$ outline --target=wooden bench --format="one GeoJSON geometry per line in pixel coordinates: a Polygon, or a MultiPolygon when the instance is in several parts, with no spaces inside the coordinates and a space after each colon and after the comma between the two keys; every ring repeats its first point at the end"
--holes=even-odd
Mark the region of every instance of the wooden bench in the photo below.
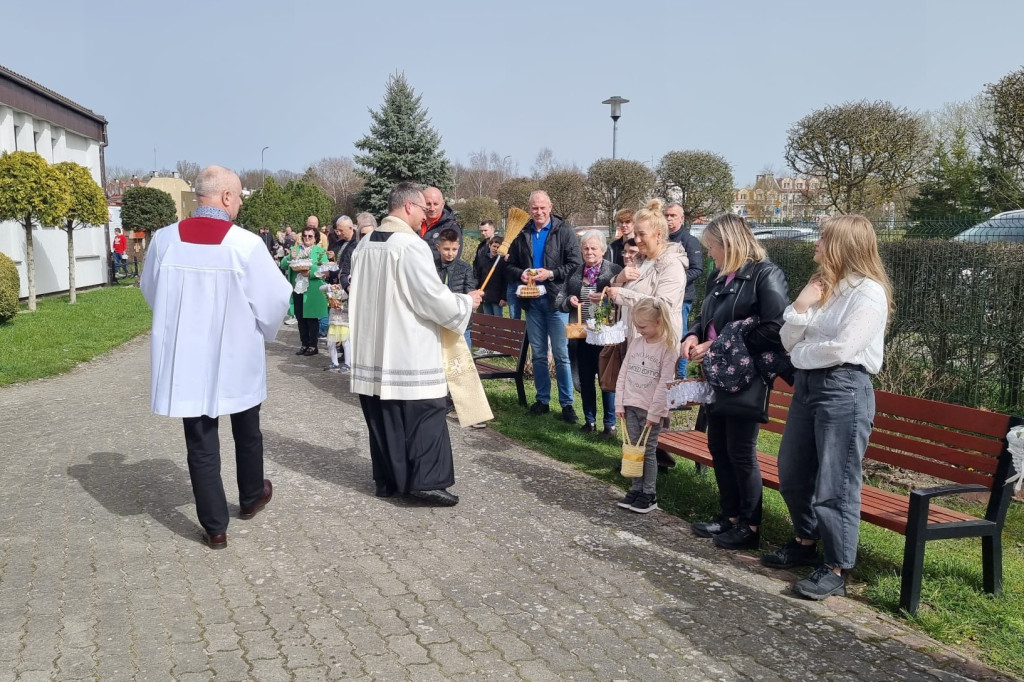
{"type": "MultiPolygon", "coordinates": [[[[930,540],[970,537],[981,537],[984,591],[998,595],[1002,589],[1002,528],[1014,492],[1007,478],[1013,475],[1012,458],[1006,447],[1005,434],[1024,420],[992,412],[884,392],[876,391],[876,416],[865,458],[945,481],[948,485],[912,490],[908,494],[895,493],[868,485],[862,485],[862,520],[905,535],[900,607],[913,614],[919,606],[925,543],[930,540]],[[990,493],[984,519],[931,503],[934,498],[965,493],[990,493]]],[[[659,448],[703,465],[713,466],[705,433],[693,432],[663,432],[659,438],[659,448]]],[[[776,381],[771,395],[768,422],[761,428],[783,434],[793,389],[780,379],[776,381]]],[[[779,489],[777,457],[758,451],[758,457],[765,486],[779,489]]]]}
{"type": "Polygon", "coordinates": [[[481,379],[492,379],[511,378],[515,380],[520,405],[527,406],[527,401],[524,383],[524,375],[528,345],[525,321],[489,315],[481,313],[473,313],[471,320],[470,335],[474,352],[480,348],[490,352],[486,356],[474,358],[481,379]],[[488,360],[499,357],[508,357],[516,359],[515,369],[496,365],[488,360]]]}

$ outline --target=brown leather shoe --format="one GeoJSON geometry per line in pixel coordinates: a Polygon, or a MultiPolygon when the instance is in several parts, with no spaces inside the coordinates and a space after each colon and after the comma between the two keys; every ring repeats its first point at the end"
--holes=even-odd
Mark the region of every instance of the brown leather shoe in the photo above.
{"type": "Polygon", "coordinates": [[[227,547],[227,537],[226,533],[223,533],[210,535],[204,532],[202,536],[202,541],[211,549],[223,549],[227,547]]]}
{"type": "Polygon", "coordinates": [[[240,519],[247,520],[252,518],[262,509],[268,504],[272,497],[273,493],[273,487],[270,479],[264,479],[262,492],[257,502],[250,506],[241,508],[240,519]]]}

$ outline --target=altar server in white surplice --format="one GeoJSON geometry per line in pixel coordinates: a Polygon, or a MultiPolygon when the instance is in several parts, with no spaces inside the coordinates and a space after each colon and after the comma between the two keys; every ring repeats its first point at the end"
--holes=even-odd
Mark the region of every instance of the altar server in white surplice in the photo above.
{"type": "Polygon", "coordinates": [[[482,291],[455,295],[439,280],[430,248],[411,226],[420,226],[424,219],[424,198],[420,187],[412,183],[399,183],[388,196],[388,215],[377,229],[359,241],[351,260],[350,323],[352,334],[352,391],[358,394],[369,432],[372,463],[377,495],[410,494],[434,505],[451,506],[459,500],[446,489],[455,483],[452,450],[445,416],[448,387],[442,353],[442,327],[463,335],[474,309],[481,304],[482,291]]]}
{"type": "Polygon", "coordinates": [[[204,542],[213,549],[227,546],[228,509],[220,469],[218,416],[230,415],[234,438],[241,519],[252,518],[272,497],[272,483],[263,477],[263,442],[259,424],[259,407],[267,396],[265,342],[273,340],[288,308],[291,288],[278,269],[260,237],[232,223],[242,203],[240,178],[225,167],[211,166],[202,170],[195,183],[198,206],[194,216],[156,231],[150,243],[140,286],[153,315],[151,346],[151,408],[156,414],[183,418],[189,470],[204,542]]]}

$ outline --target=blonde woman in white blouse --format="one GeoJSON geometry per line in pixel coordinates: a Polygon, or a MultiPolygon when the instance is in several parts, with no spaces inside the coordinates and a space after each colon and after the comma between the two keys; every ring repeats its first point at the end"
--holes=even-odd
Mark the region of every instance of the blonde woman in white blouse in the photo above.
{"type": "Polygon", "coordinates": [[[878,253],[876,237],[871,223],[861,215],[833,217],[823,222],[814,255],[819,270],[784,313],[780,336],[796,370],[793,398],[779,452],[780,489],[794,524],[795,539],[775,552],[762,557],[763,564],[782,569],[804,564],[818,566],[808,577],[794,584],[794,592],[815,600],[846,593],[844,571],[855,566],[861,505],[862,464],[876,408],[870,376],[880,370],[883,358],[884,332],[893,307],[891,286],[878,253]],[[817,541],[822,541],[824,560],[818,558],[817,541]]]}

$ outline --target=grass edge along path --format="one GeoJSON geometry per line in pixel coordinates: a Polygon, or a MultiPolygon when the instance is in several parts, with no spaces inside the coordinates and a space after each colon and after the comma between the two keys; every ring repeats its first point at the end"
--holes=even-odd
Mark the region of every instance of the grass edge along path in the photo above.
{"type": "Polygon", "coordinates": [[[140,290],[133,286],[112,286],[78,292],[76,305],[69,304],[67,295],[39,299],[36,312],[20,312],[0,326],[0,386],[58,375],[113,349],[150,329],[152,317],[140,290]]]}
{"type": "MultiPolygon", "coordinates": [[[[915,617],[899,611],[900,574],[905,536],[862,522],[857,565],[848,586],[848,595],[908,623],[930,636],[1007,673],[1024,678],[1024,505],[1015,500],[1009,510],[1003,534],[1004,556],[1004,591],[1000,597],[993,597],[982,590],[981,542],[978,538],[929,542],[926,549],[921,606],[915,617]]],[[[495,431],[602,481],[626,490],[628,480],[619,474],[620,444],[618,439],[606,440],[579,432],[579,425],[570,425],[548,415],[532,417],[518,404],[514,384],[509,380],[490,380],[483,383],[496,419],[489,423],[495,431]]],[[[676,467],[658,478],[658,505],[667,512],[690,522],[713,517],[718,511],[717,487],[710,469],[698,474],[693,463],[680,459],[676,467]]],[[[783,544],[791,538],[792,529],[785,504],[777,491],[765,488],[762,552],[783,544]]],[[[762,431],[758,445],[762,451],[777,455],[780,435],[762,431]]],[[[944,499],[942,504],[984,516],[984,506],[977,502],[944,499]]],[[[534,388],[527,379],[527,398],[532,404],[534,388]]],[[[581,404],[577,394],[577,412],[581,404]]]]}

